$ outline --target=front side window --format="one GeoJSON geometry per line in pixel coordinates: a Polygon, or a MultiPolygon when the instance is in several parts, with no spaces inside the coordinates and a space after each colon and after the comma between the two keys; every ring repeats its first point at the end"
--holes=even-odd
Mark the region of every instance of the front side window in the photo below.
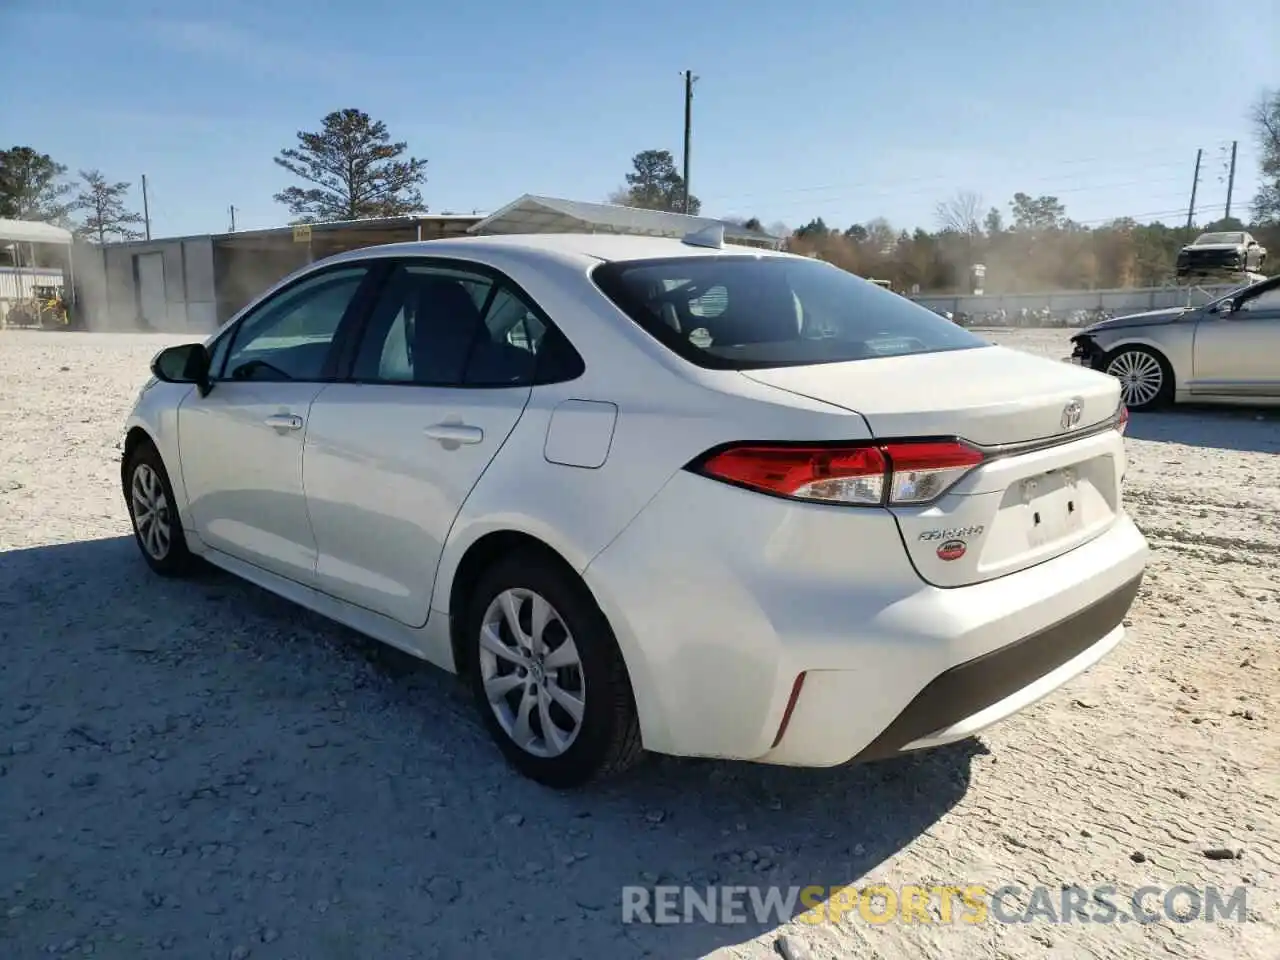
{"type": "Polygon", "coordinates": [[[292,380],[305,381],[322,379],[330,349],[337,331],[369,269],[366,264],[323,272],[296,283],[259,306],[238,325],[226,353],[222,376],[230,380],[292,380]]]}
{"type": "Polygon", "coordinates": [[[916,303],[823,262],[808,259],[730,255],[606,263],[592,272],[594,281],[610,300],[648,333],[681,356],[700,366],[724,369],[744,369],[840,362],[988,346],[987,342],[916,303]]]}
{"type": "Polygon", "coordinates": [[[1280,283],[1276,283],[1269,286],[1265,286],[1256,293],[1240,300],[1238,309],[1248,312],[1259,311],[1271,311],[1280,310],[1280,283]]]}

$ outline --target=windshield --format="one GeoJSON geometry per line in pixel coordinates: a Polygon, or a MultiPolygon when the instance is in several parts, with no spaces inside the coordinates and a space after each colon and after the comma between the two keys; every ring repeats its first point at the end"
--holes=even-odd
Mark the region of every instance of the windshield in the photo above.
{"type": "Polygon", "coordinates": [[[1238,244],[1243,242],[1243,233],[1211,233],[1202,235],[1195,241],[1196,245],[1223,244],[1238,244]]]}
{"type": "Polygon", "coordinates": [[[723,369],[745,369],[827,363],[975,348],[989,343],[909,300],[819,260],[785,257],[715,256],[620,262],[601,265],[592,273],[596,284],[617,306],[656,339],[681,356],[700,366],[723,369]]]}

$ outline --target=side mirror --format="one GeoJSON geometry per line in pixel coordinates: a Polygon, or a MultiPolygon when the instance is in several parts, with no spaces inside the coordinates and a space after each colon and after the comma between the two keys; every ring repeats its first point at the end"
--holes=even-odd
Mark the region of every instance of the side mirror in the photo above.
{"type": "Polygon", "coordinates": [[[194,384],[200,389],[201,396],[205,396],[211,388],[209,377],[210,357],[202,343],[177,345],[160,351],[152,361],[151,370],[154,376],[163,383],[194,384]]]}

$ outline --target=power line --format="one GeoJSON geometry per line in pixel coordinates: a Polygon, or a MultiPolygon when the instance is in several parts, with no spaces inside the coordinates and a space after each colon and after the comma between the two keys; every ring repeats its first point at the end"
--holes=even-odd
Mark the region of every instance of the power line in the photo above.
{"type": "MultiPolygon", "coordinates": [[[[1181,216],[1186,213],[1186,205],[1162,210],[1122,214],[1084,220],[1072,220],[1073,223],[1084,226],[1108,223],[1123,219],[1129,219],[1144,223],[1149,223],[1153,220],[1165,217],[1181,216]]],[[[1202,213],[1224,209],[1224,204],[1212,204],[1208,205],[1198,205],[1197,210],[1202,213]]]]}
{"type": "MultiPolygon", "coordinates": [[[[847,193],[801,198],[793,198],[780,204],[771,204],[771,209],[798,209],[802,206],[809,211],[823,204],[851,200],[862,202],[893,201],[901,198],[914,197],[937,193],[936,188],[924,188],[913,190],[899,190],[891,188],[879,190],[860,190],[855,193],[847,193]]],[[[1095,183],[1073,186],[1043,188],[1041,184],[1028,182],[1024,185],[1040,187],[1038,191],[1048,195],[1057,196],[1134,186],[1154,186],[1185,182],[1182,176],[1154,180],[1149,178],[1106,183],[1095,183]]]]}
{"type": "MultiPolygon", "coordinates": [[[[1078,220],[1073,218],[1068,218],[1074,226],[1092,226],[1112,223],[1119,220],[1133,220],[1141,225],[1147,225],[1162,218],[1185,216],[1187,206],[1183,205],[1164,209],[1133,213],[1124,213],[1102,217],[1078,220]]],[[[1217,211],[1224,209],[1224,204],[1211,204],[1209,205],[1198,205],[1198,211],[1203,212],[1217,211]]],[[[1177,228],[1166,224],[1172,229],[1177,228]]]]}
{"type": "MultiPolygon", "coordinates": [[[[1052,170],[1056,167],[1071,167],[1107,161],[1113,169],[1093,172],[1117,173],[1132,171],[1141,156],[1158,156],[1166,158],[1163,163],[1145,163],[1139,164],[1147,171],[1170,169],[1182,169],[1184,161],[1171,159],[1171,151],[1163,148],[1157,152],[1120,157],[1116,155],[1062,160],[1048,166],[1038,165],[1040,170],[1052,170]]],[[[854,190],[886,183],[882,180],[844,181],[846,182],[787,187],[783,189],[741,194],[706,195],[705,199],[716,200],[742,200],[756,198],[764,199],[793,194],[854,190]]],[[[944,183],[955,183],[956,177],[954,173],[945,172],[931,175],[910,177],[895,182],[905,184],[944,183]]],[[[1051,175],[1021,181],[1029,185],[1039,182],[1057,181],[1060,175],[1051,175]]]]}

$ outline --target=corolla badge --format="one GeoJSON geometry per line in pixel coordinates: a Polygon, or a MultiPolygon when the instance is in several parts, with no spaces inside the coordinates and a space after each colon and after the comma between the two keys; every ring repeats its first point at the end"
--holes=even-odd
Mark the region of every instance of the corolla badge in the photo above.
{"type": "Polygon", "coordinates": [[[1078,426],[1082,417],[1083,409],[1083,402],[1081,398],[1072,398],[1063,409],[1060,422],[1061,428],[1063,431],[1070,430],[1078,426]]]}
{"type": "Polygon", "coordinates": [[[933,541],[947,541],[965,538],[972,538],[982,535],[985,529],[985,525],[972,525],[968,526],[943,529],[925,530],[919,534],[918,540],[926,542],[933,541]]]}

